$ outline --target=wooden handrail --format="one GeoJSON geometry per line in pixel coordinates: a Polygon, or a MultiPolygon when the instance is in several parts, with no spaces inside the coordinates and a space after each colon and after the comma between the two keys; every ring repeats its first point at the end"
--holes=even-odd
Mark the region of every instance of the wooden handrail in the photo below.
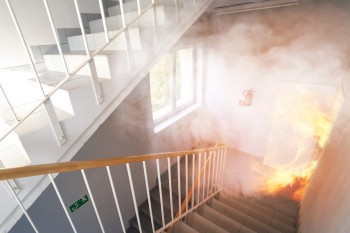
{"type": "Polygon", "coordinates": [[[207,148],[191,150],[174,152],[169,152],[152,154],[131,156],[112,158],[97,159],[93,160],[81,161],[75,161],[56,163],[38,165],[24,166],[26,167],[10,168],[0,169],[0,181],[3,180],[14,179],[34,176],[50,174],[75,171],[83,169],[90,169],[124,164],[128,163],[132,163],[166,158],[171,157],[169,158],[180,156],[180,157],[191,154],[196,154],[210,151],[215,150],[227,147],[223,143],[214,147],[207,148]]]}

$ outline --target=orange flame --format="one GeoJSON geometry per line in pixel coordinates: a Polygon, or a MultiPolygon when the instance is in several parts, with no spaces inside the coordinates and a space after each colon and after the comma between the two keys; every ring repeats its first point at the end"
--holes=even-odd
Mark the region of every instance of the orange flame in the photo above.
{"type": "Polygon", "coordinates": [[[317,165],[317,161],[312,161],[312,162],[305,167],[306,168],[294,169],[278,170],[272,174],[274,175],[265,180],[266,192],[269,194],[284,194],[290,196],[293,200],[301,201],[305,193],[306,188],[313,173],[317,165]]]}
{"type": "Polygon", "coordinates": [[[292,130],[297,133],[294,135],[304,135],[299,138],[294,138],[290,141],[297,146],[296,154],[294,159],[282,169],[278,169],[265,179],[265,189],[268,194],[283,194],[287,195],[295,200],[300,201],[303,199],[307,186],[314,171],[317,165],[318,160],[330,134],[334,119],[340,108],[342,101],[340,97],[334,100],[335,103],[330,111],[323,108],[313,99],[306,93],[304,93],[302,100],[295,100],[295,106],[298,108],[282,108],[276,109],[276,115],[284,118],[292,130]],[[309,138],[313,138],[313,143],[306,142],[309,138]],[[309,154],[309,159],[302,158],[305,154],[309,154]]]}

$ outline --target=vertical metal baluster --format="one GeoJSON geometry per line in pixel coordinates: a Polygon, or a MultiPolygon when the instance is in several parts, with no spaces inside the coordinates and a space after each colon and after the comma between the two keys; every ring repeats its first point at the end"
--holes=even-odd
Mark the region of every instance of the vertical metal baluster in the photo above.
{"type": "Polygon", "coordinates": [[[108,166],[106,166],[106,168],[109,180],[112,190],[112,191],[116,206],[119,218],[122,228],[123,232],[126,233],[126,231],[123,220],[121,213],[121,212],[117,196],[116,191],[114,185],[113,179],[110,171],[110,167],[108,166]]]}
{"type": "Polygon", "coordinates": [[[99,223],[101,229],[103,233],[105,233],[105,231],[100,217],[99,213],[97,209],[96,202],[95,204],[94,198],[91,191],[86,175],[84,169],[81,169],[81,172],[87,189],[92,203],[93,207],[99,223]]]}
{"type": "MultiPolygon", "coordinates": [[[[66,140],[64,134],[53,105],[51,100],[49,97],[44,103],[45,109],[51,125],[53,132],[55,135],[59,146],[63,145],[64,144],[66,140]]],[[[67,78],[70,74],[68,68],[62,49],[58,35],[52,17],[47,1],[48,0],[43,0],[44,5],[54,37],[57,46],[65,71],[67,78]]],[[[44,96],[46,96],[44,92],[43,90],[44,96]]],[[[38,79],[40,83],[39,76],[38,78],[38,79]]],[[[33,64],[34,69],[35,71],[35,68],[33,64]]]]}
{"type": "Polygon", "coordinates": [[[175,18],[176,16],[175,22],[178,23],[178,2],[177,1],[179,0],[174,0],[175,2],[175,18]]]}
{"type": "Polygon", "coordinates": [[[18,122],[20,121],[17,115],[14,110],[14,109],[11,104],[1,84],[0,83],[0,88],[7,103],[12,113],[12,114],[17,122],[18,122]]]}
{"type": "Polygon", "coordinates": [[[214,150],[213,155],[213,162],[212,166],[213,164],[212,170],[213,168],[212,173],[212,185],[214,191],[215,188],[215,175],[216,169],[215,171],[216,165],[216,150],[214,150]]]}
{"type": "Polygon", "coordinates": [[[67,217],[74,232],[77,233],[76,229],[70,216],[65,204],[59,191],[53,178],[51,174],[48,174],[49,177],[56,193],[58,197],[64,211],[67,217]]]}
{"type": "MultiPolygon", "coordinates": [[[[98,80],[95,62],[94,63],[94,59],[92,59],[89,63],[89,67],[91,76],[91,80],[93,88],[93,89],[98,106],[103,100],[101,88],[98,80]]],[[[89,49],[85,31],[83,23],[80,12],[79,7],[77,0],[74,0],[75,7],[78,18],[79,23],[82,34],[82,36],[86,53],[89,58],[91,57],[89,49]]]]}
{"type": "Polygon", "coordinates": [[[99,0],[99,5],[101,13],[103,26],[104,30],[104,33],[106,38],[106,42],[109,42],[109,38],[108,31],[106,23],[104,8],[102,0],[99,0]]]}
{"type": "Polygon", "coordinates": [[[136,200],[134,188],[133,183],[132,177],[130,169],[130,167],[129,163],[126,163],[126,165],[129,181],[131,189],[133,202],[134,206],[134,208],[136,216],[139,229],[140,232],[142,232],[142,230],[140,220],[138,209],[137,201],[136,200]]]}
{"type": "Polygon", "coordinates": [[[58,35],[56,29],[56,28],[53,21],[51,12],[48,5],[47,0],[43,0],[44,4],[48,17],[50,24],[55,40],[56,44],[58,48],[61,59],[65,69],[66,75],[69,76],[69,72],[66,61],[65,60],[61,46],[58,35]]]}
{"type": "Polygon", "coordinates": [[[152,0],[152,2],[154,5],[152,8],[152,19],[153,27],[154,41],[154,45],[158,44],[157,43],[157,28],[158,24],[157,11],[156,4],[154,0],[152,0]]]}
{"type": "MultiPolygon", "coordinates": [[[[9,0],[5,0],[10,14],[13,21],[16,29],[21,41],[22,45],[25,50],[27,56],[30,61],[30,64],[36,80],[39,86],[41,93],[46,96],[45,92],[40,81],[39,76],[28,48],[23,35],[16,18],[9,0]]],[[[47,99],[44,103],[45,109],[51,125],[54,134],[57,140],[59,146],[65,143],[65,139],[64,134],[59,122],[53,106],[51,100],[47,99]]],[[[45,7],[48,11],[50,23],[54,33],[55,39],[63,61],[65,68],[67,76],[69,75],[68,69],[59,43],[57,34],[55,30],[51,16],[47,5],[46,0],[44,0],[45,7]]]]}
{"type": "Polygon", "coordinates": [[[178,179],[178,193],[179,209],[179,216],[183,215],[182,214],[181,207],[181,182],[180,178],[181,180],[180,173],[180,158],[181,157],[177,156],[177,163],[178,179]]]}
{"type": "Polygon", "coordinates": [[[203,182],[202,198],[202,202],[204,199],[205,189],[206,173],[206,160],[207,160],[206,158],[207,152],[204,152],[204,166],[203,164],[204,170],[203,179],[202,184],[203,182]]]}
{"type": "Polygon", "coordinates": [[[185,212],[189,211],[188,210],[188,201],[187,203],[188,195],[188,156],[186,153],[185,158],[185,165],[186,169],[185,167],[186,185],[185,183],[186,187],[185,186],[186,193],[186,208],[185,212]]]}
{"type": "Polygon", "coordinates": [[[159,159],[156,159],[157,169],[158,182],[159,190],[161,205],[162,222],[163,226],[165,225],[164,212],[163,199],[162,194],[162,190],[161,181],[160,172],[159,159]]]}
{"type": "Polygon", "coordinates": [[[151,222],[152,227],[152,231],[155,232],[155,230],[153,218],[153,212],[151,202],[149,187],[147,171],[146,167],[146,163],[147,162],[143,161],[143,167],[145,179],[146,187],[147,191],[147,195],[149,207],[151,222]]]}
{"type": "Polygon", "coordinates": [[[224,173],[226,166],[225,168],[226,162],[226,160],[227,152],[225,147],[224,152],[224,161],[223,165],[224,163],[223,167],[224,165],[223,172],[223,177],[222,184],[224,181],[224,173]]]}
{"type": "Polygon", "coordinates": [[[221,187],[220,183],[220,179],[222,170],[222,164],[221,162],[222,152],[220,148],[218,151],[218,168],[217,179],[217,183],[218,187],[221,187]]]}
{"type": "Polygon", "coordinates": [[[197,206],[200,202],[200,189],[201,179],[200,175],[201,171],[201,153],[199,153],[199,157],[198,170],[198,179],[197,194],[197,206]]]}
{"type": "Polygon", "coordinates": [[[170,157],[167,158],[168,170],[168,174],[169,190],[170,199],[171,213],[171,217],[173,221],[174,212],[173,209],[173,202],[172,193],[172,189],[171,174],[170,157]]]}
{"type": "Polygon", "coordinates": [[[216,160],[216,170],[215,179],[217,190],[219,187],[218,182],[219,172],[219,168],[220,168],[219,164],[220,150],[218,150],[218,153],[216,157],[217,157],[216,160]]]}
{"type": "Polygon", "coordinates": [[[208,160],[209,158],[208,165],[208,174],[207,189],[207,197],[209,196],[210,192],[210,187],[211,173],[212,155],[212,151],[209,151],[209,153],[208,160]]]}
{"type": "Polygon", "coordinates": [[[195,195],[194,191],[195,179],[194,180],[195,174],[195,154],[193,154],[192,157],[192,192],[191,205],[192,207],[191,208],[195,207],[194,206],[194,196],[195,198],[194,194],[195,195]]]}
{"type": "Polygon", "coordinates": [[[5,0],[6,3],[10,14],[15,26],[17,32],[19,36],[23,47],[26,53],[28,59],[30,60],[30,64],[33,72],[35,76],[36,82],[37,80],[41,93],[42,91],[43,96],[46,96],[39,78],[39,76],[35,67],[34,62],[31,56],[28,48],[21,30],[18,23],[17,19],[15,15],[12,7],[9,1],[10,0],[5,0]]]}
{"type": "Polygon", "coordinates": [[[137,9],[138,15],[141,15],[141,11],[140,0],[137,0],[137,9]]]}
{"type": "Polygon", "coordinates": [[[19,199],[18,197],[12,188],[9,182],[7,181],[9,180],[6,180],[4,181],[10,191],[12,195],[15,199],[20,207],[22,211],[25,215],[30,224],[36,233],[40,233],[39,232],[36,227],[22,203],[19,199]]]}
{"type": "MultiPolygon", "coordinates": [[[[125,47],[126,49],[126,53],[128,64],[129,72],[132,68],[131,62],[130,58],[129,49],[131,47],[130,44],[130,39],[128,35],[127,37],[128,30],[124,30],[123,34],[124,38],[125,47]]],[[[123,28],[127,29],[126,28],[126,23],[124,10],[123,1],[121,0],[119,0],[120,9],[121,13],[121,16],[123,28]]]]}
{"type": "Polygon", "coordinates": [[[223,149],[223,158],[222,173],[221,182],[223,186],[223,184],[225,172],[225,164],[226,166],[225,161],[225,155],[226,157],[225,153],[225,149],[223,149]]]}
{"type": "Polygon", "coordinates": [[[221,188],[222,186],[222,180],[224,168],[223,160],[224,154],[222,149],[221,149],[220,164],[220,172],[219,181],[221,188]]]}

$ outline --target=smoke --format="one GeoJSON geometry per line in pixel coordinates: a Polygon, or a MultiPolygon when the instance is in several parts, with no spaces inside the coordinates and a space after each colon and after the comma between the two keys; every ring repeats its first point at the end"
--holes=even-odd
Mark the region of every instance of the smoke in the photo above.
{"type": "MultiPolygon", "coordinates": [[[[274,116],[276,109],[276,105],[284,88],[288,87],[288,83],[292,83],[293,89],[298,93],[298,85],[321,86],[336,88],[318,88],[322,91],[314,95],[316,99],[308,103],[316,103],[320,109],[329,109],[334,103],[334,92],[341,88],[344,73],[347,68],[349,60],[350,45],[349,40],[350,28],[348,23],[350,19],[350,7],[345,3],[333,1],[324,3],[319,2],[304,4],[297,7],[282,8],[255,12],[210,16],[209,20],[205,21],[208,25],[207,33],[200,32],[200,36],[204,37],[209,50],[206,68],[207,79],[206,98],[207,111],[203,119],[205,128],[203,137],[208,140],[225,142],[233,149],[253,155],[262,159],[267,156],[268,146],[273,121],[279,123],[274,116]],[[255,90],[252,107],[246,107],[239,106],[239,100],[244,99],[243,91],[251,88],[255,90]]],[[[267,174],[262,166],[258,168],[252,165],[256,168],[247,167],[246,172],[233,174],[230,180],[236,180],[241,186],[241,191],[247,190],[250,194],[253,190],[260,191],[261,185],[246,181],[248,172],[258,183],[263,182],[261,177],[267,174]]],[[[299,108],[299,101],[283,102],[292,111],[304,111],[305,107],[299,108]]],[[[227,165],[231,171],[241,166],[233,162],[227,165]]],[[[285,142],[281,139],[274,142],[283,146],[285,142]]],[[[293,91],[288,91],[289,99],[293,99],[293,91]]],[[[288,126],[280,129],[288,132],[288,126]]],[[[236,152],[231,156],[237,156],[236,152]]]]}

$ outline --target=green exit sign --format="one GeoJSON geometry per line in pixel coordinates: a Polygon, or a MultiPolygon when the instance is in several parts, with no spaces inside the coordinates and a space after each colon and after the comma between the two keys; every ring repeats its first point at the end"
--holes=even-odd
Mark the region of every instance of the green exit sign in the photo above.
{"type": "Polygon", "coordinates": [[[81,199],[78,200],[70,206],[69,207],[69,208],[72,213],[74,212],[82,206],[89,201],[89,199],[88,195],[83,196],[81,199]]]}

